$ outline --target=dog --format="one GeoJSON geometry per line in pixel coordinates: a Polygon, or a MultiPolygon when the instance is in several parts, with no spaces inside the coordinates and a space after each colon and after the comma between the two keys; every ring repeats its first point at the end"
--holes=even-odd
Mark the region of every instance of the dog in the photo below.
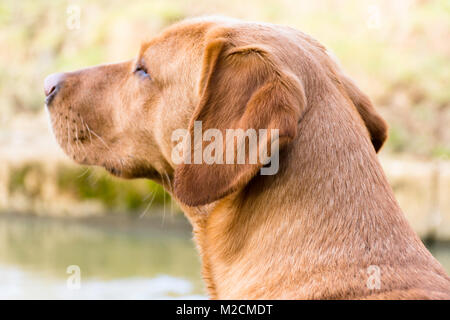
{"type": "Polygon", "coordinates": [[[179,22],[144,44],[135,59],[121,63],[97,66],[73,72],[53,74],[47,77],[44,84],[47,106],[54,133],[64,152],[79,164],[102,166],[113,175],[124,178],[147,178],[161,183],[179,204],[193,227],[194,238],[202,261],[202,274],[211,299],[450,299],[450,279],[440,264],[429,252],[407,222],[395,198],[376,156],[387,137],[387,125],[374,108],[369,99],[340,68],[325,47],[309,36],[292,28],[264,23],[251,23],[227,18],[203,17],[179,22]],[[278,133],[261,138],[258,148],[277,145],[279,164],[276,174],[263,175],[260,170],[269,164],[265,161],[241,164],[174,162],[173,132],[180,128],[191,134],[199,121],[204,129],[214,129],[221,133],[228,129],[275,129],[278,133]]]}

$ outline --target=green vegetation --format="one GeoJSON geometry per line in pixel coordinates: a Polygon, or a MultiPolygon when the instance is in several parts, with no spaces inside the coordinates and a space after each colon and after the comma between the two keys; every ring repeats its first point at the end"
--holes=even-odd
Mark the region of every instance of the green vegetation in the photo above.
{"type": "Polygon", "coordinates": [[[354,0],[342,2],[327,0],[320,1],[274,0],[263,1],[249,0],[244,2],[236,0],[220,1],[200,0],[195,2],[178,0],[141,0],[130,2],[100,0],[94,1],[81,0],[65,2],[25,0],[21,1],[5,0],[0,3],[0,39],[3,49],[0,53],[0,123],[7,124],[9,118],[23,112],[35,112],[43,108],[42,82],[46,75],[56,71],[71,70],[95,64],[133,58],[141,42],[155,35],[166,26],[182,18],[207,14],[220,14],[250,20],[258,20],[289,25],[311,34],[333,51],[341,61],[344,68],[372,98],[393,129],[386,150],[391,153],[404,153],[428,157],[448,157],[450,153],[450,87],[450,4],[447,0],[425,1],[379,1],[372,3],[354,0]],[[80,9],[80,28],[72,30],[67,26],[73,16],[69,8],[74,5],[80,9]]]}
{"type": "Polygon", "coordinates": [[[66,190],[81,200],[90,199],[96,199],[102,202],[107,209],[112,210],[117,210],[129,212],[135,212],[142,209],[152,201],[156,204],[162,204],[167,203],[170,197],[166,196],[162,188],[154,182],[147,180],[141,180],[127,181],[114,178],[104,172],[87,172],[92,169],[68,168],[60,165],[57,174],[57,189],[66,190]]]}
{"type": "MultiPolygon", "coordinates": [[[[292,26],[313,36],[335,53],[346,71],[372,99],[377,108],[390,125],[390,137],[381,154],[390,158],[415,159],[422,161],[446,160],[450,158],[450,21],[450,2],[446,0],[424,1],[345,1],[255,0],[199,0],[194,2],[179,0],[138,0],[126,3],[116,0],[73,0],[65,2],[24,0],[20,1],[4,0],[0,2],[0,44],[0,141],[11,141],[9,125],[16,119],[38,115],[43,109],[43,81],[46,75],[58,71],[68,71],[96,64],[134,58],[141,42],[152,37],[165,27],[183,18],[208,14],[219,14],[249,20],[270,22],[292,26]],[[72,5],[80,10],[80,29],[68,27],[73,16],[72,5]]],[[[154,195],[153,204],[162,205],[170,201],[159,186],[146,180],[124,181],[113,178],[100,169],[88,169],[64,163],[51,168],[45,165],[48,159],[31,162],[19,157],[20,164],[9,160],[0,169],[0,208],[11,210],[48,212],[53,205],[56,211],[64,211],[78,203],[88,203],[89,210],[84,207],[82,211],[108,211],[143,212],[154,195]]],[[[397,192],[406,194],[399,199],[406,204],[413,203],[405,190],[394,183],[397,192]]],[[[14,130],[26,132],[29,126],[21,124],[14,130]]],[[[408,180],[414,188],[418,181],[408,180]]],[[[396,172],[387,170],[388,175],[396,172]]]]}
{"type": "Polygon", "coordinates": [[[143,179],[128,181],[112,177],[102,169],[94,168],[89,168],[62,163],[55,166],[46,166],[39,162],[35,161],[9,167],[7,180],[7,196],[11,204],[20,198],[23,207],[16,209],[22,212],[35,212],[45,214],[55,212],[59,215],[70,215],[74,214],[89,215],[99,213],[127,213],[131,215],[139,215],[144,214],[150,209],[159,209],[165,206],[173,213],[180,211],[171,201],[170,196],[165,193],[162,187],[152,181],[143,179]],[[64,201],[56,201],[52,199],[59,199],[64,201]]]}

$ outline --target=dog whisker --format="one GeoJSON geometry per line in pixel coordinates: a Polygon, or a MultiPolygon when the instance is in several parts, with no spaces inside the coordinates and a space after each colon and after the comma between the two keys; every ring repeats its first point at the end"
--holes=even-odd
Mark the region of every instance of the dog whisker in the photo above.
{"type": "MultiPolygon", "coordinates": [[[[168,189],[169,192],[172,192],[173,191],[170,179],[167,173],[168,172],[164,172],[162,173],[166,176],[169,188],[168,189]]],[[[170,213],[173,214],[173,202],[171,198],[170,205],[170,213]]]]}
{"type": "Polygon", "coordinates": [[[80,116],[81,121],[84,128],[85,128],[89,135],[90,143],[91,145],[92,143],[92,136],[91,131],[89,127],[84,121],[84,119],[80,116]]]}
{"type": "Polygon", "coordinates": [[[84,176],[90,171],[90,167],[88,167],[88,169],[87,167],[85,171],[84,169],[84,172],[78,176],[78,178],[82,178],[84,176]]]}
{"type": "Polygon", "coordinates": [[[139,216],[140,219],[144,217],[146,215],[150,208],[155,198],[156,194],[155,192],[150,192],[150,193],[147,197],[151,195],[152,196],[149,203],[144,210],[139,216]]]}
{"type": "Polygon", "coordinates": [[[70,152],[73,156],[74,154],[74,148],[73,148],[71,143],[70,142],[71,138],[70,131],[71,129],[69,121],[66,120],[67,132],[67,146],[69,150],[69,154],[70,152]]]}
{"type": "Polygon", "coordinates": [[[111,151],[110,147],[107,144],[104,140],[104,139],[100,137],[97,133],[88,127],[87,127],[89,131],[99,139],[108,150],[109,151],[111,151]]]}
{"type": "MultiPolygon", "coordinates": [[[[165,221],[166,211],[166,194],[164,191],[163,195],[163,214],[161,226],[163,226],[165,221]]],[[[161,180],[163,187],[164,190],[166,189],[163,176],[164,175],[160,175],[162,174],[158,172],[161,178],[161,180]]]]}

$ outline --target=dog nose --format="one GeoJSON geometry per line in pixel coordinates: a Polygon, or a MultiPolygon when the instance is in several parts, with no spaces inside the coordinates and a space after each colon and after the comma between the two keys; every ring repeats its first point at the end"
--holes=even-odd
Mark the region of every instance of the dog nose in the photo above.
{"type": "Polygon", "coordinates": [[[49,97],[52,93],[56,92],[59,87],[60,83],[64,80],[65,74],[63,73],[56,73],[50,75],[45,78],[44,83],[44,90],[46,97],[49,97]]]}

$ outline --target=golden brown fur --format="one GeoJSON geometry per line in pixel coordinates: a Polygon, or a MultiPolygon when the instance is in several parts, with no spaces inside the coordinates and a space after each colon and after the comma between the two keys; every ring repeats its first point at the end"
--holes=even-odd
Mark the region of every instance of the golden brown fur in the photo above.
{"type": "Polygon", "coordinates": [[[303,33],[286,27],[218,18],[187,20],[173,26],[143,46],[137,59],[119,64],[101,66],[65,74],[60,80],[58,91],[49,106],[54,132],[63,149],[79,163],[103,166],[115,175],[127,178],[146,177],[162,183],[175,197],[193,226],[196,241],[203,264],[203,274],[210,298],[287,299],[375,299],[450,298],[450,280],[439,263],[430,254],[405,220],[376,156],[386,138],[387,127],[368,99],[340,69],[321,45],[303,33]],[[204,131],[208,128],[278,128],[280,132],[280,171],[275,175],[258,175],[261,164],[232,165],[174,164],[171,159],[173,130],[183,128],[191,130],[194,120],[203,120],[204,131]],[[380,289],[369,289],[367,267],[378,266],[381,272],[380,289]],[[134,71],[136,64],[144,64],[152,79],[141,79],[134,71]]]}

